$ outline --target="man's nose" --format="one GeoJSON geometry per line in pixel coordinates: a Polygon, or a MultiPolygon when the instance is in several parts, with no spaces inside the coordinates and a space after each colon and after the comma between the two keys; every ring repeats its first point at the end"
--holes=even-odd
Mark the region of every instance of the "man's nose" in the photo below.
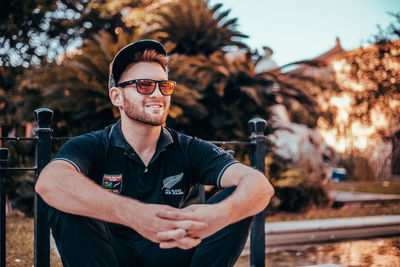
{"type": "Polygon", "coordinates": [[[158,82],[156,85],[156,88],[155,89],[151,95],[153,97],[163,97],[163,94],[161,92],[160,86],[158,82]]]}

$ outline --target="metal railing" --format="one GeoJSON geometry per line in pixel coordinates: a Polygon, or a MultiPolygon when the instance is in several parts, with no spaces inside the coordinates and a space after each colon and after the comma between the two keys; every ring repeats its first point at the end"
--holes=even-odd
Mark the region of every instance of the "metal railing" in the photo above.
{"type": "MultiPolygon", "coordinates": [[[[68,137],[52,137],[52,130],[50,125],[53,115],[53,111],[46,108],[41,108],[34,111],[35,119],[37,123],[37,127],[35,130],[35,136],[31,138],[23,137],[0,137],[1,141],[31,141],[35,142],[36,150],[34,167],[15,168],[16,167],[7,167],[8,159],[8,148],[0,147],[0,267],[6,267],[6,182],[7,171],[34,171],[36,181],[41,171],[51,159],[51,142],[57,140],[68,140],[68,137]]],[[[47,206],[38,194],[34,193],[34,267],[50,267],[50,232],[47,213],[47,206]]],[[[250,156],[250,165],[265,174],[265,164],[266,140],[263,132],[266,126],[266,121],[256,117],[248,122],[250,128],[251,134],[248,141],[210,141],[218,145],[246,145],[251,147],[250,156]]],[[[253,227],[250,236],[250,265],[253,267],[265,267],[265,216],[264,211],[255,216],[253,227]]],[[[199,187],[200,201],[205,201],[205,194],[204,187],[199,187]]]]}

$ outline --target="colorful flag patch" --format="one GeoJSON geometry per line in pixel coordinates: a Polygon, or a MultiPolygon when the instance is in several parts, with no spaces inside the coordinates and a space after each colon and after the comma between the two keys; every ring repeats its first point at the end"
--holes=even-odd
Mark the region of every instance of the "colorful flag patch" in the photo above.
{"type": "Polygon", "coordinates": [[[120,193],[122,188],[122,174],[104,174],[103,177],[102,187],[106,190],[111,192],[114,193],[120,193]]]}

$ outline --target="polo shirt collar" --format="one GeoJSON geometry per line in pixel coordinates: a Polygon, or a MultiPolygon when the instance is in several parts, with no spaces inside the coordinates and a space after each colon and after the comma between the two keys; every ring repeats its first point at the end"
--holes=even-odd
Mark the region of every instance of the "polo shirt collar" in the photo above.
{"type": "MultiPolygon", "coordinates": [[[[121,125],[121,121],[120,119],[112,126],[111,127],[109,137],[111,146],[119,147],[125,150],[132,149],[131,147],[123,135],[121,125]]],[[[160,136],[157,143],[156,152],[158,152],[162,150],[166,147],[174,142],[171,134],[166,128],[162,126],[160,136]]]]}

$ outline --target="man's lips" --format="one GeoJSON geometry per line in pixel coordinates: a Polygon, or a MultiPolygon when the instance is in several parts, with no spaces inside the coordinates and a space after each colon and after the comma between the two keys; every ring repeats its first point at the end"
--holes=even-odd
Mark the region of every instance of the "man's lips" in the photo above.
{"type": "Polygon", "coordinates": [[[163,107],[163,104],[161,103],[148,103],[150,104],[146,104],[145,107],[148,108],[159,108],[163,107]]]}

